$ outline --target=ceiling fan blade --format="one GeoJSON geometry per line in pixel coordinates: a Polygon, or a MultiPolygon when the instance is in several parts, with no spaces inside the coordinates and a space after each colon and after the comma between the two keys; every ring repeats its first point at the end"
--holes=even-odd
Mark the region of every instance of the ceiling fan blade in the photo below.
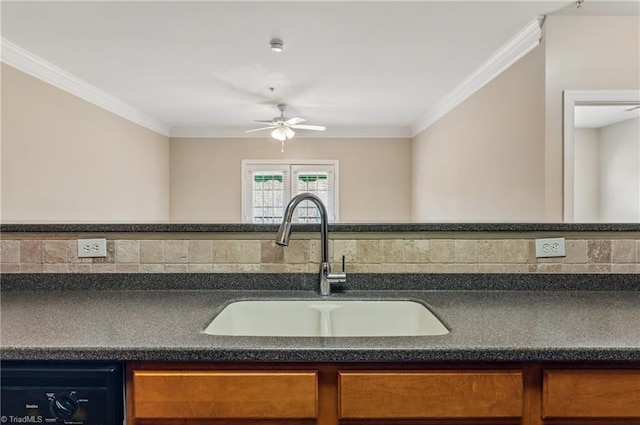
{"type": "Polygon", "coordinates": [[[255,123],[259,123],[266,124],[274,125],[274,124],[273,120],[254,120],[255,123]]]}
{"type": "Polygon", "coordinates": [[[286,121],[285,120],[285,125],[292,126],[303,122],[307,120],[306,119],[299,117],[296,117],[289,119],[286,121]]]}
{"type": "Polygon", "coordinates": [[[632,110],[640,109],[640,105],[637,105],[625,110],[625,112],[634,111],[632,110]]]}
{"type": "Polygon", "coordinates": [[[255,129],[247,130],[244,132],[247,133],[259,131],[265,130],[272,129],[276,128],[276,126],[271,126],[267,127],[263,127],[255,129]]]}
{"type": "Polygon", "coordinates": [[[324,126],[312,125],[292,125],[291,128],[298,129],[309,130],[322,131],[326,130],[326,127],[324,126]]]}

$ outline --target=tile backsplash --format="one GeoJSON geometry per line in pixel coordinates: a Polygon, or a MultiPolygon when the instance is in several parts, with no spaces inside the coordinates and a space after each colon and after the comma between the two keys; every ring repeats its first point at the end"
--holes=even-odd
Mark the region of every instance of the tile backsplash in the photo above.
{"type": "MultiPolygon", "coordinates": [[[[95,235],[90,237],[107,237],[107,258],[77,258],[77,239],[76,235],[53,234],[28,235],[4,233],[0,242],[0,271],[4,273],[153,273],[161,272],[180,273],[274,273],[317,272],[320,259],[320,241],[314,237],[293,239],[286,248],[275,245],[272,238],[250,236],[243,240],[241,232],[225,239],[221,234],[206,240],[206,235],[157,234],[95,235]]],[[[566,257],[550,258],[535,258],[535,237],[508,238],[503,235],[490,235],[486,237],[442,237],[432,238],[421,235],[410,235],[398,237],[392,233],[379,237],[358,236],[352,239],[343,236],[329,241],[330,259],[335,270],[340,269],[342,256],[345,256],[347,272],[368,273],[640,273],[640,238],[566,238],[566,257]]]]}

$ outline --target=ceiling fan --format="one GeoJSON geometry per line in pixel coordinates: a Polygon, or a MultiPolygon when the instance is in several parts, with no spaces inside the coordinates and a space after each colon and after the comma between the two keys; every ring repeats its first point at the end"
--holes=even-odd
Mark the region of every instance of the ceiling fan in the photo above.
{"type": "Polygon", "coordinates": [[[306,121],[306,119],[298,117],[290,118],[283,116],[287,106],[286,104],[278,104],[277,106],[280,111],[280,116],[267,121],[263,120],[256,120],[255,123],[268,124],[268,126],[245,131],[247,133],[265,130],[272,130],[271,135],[273,138],[281,141],[284,149],[284,141],[292,138],[295,134],[294,129],[322,131],[326,130],[326,126],[300,124],[306,121]]]}

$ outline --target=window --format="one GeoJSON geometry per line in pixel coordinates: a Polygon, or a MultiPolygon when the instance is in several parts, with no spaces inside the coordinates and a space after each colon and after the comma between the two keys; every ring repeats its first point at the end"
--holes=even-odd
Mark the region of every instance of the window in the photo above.
{"type": "MultiPolygon", "coordinates": [[[[283,218],[285,208],[289,201],[297,194],[307,192],[317,195],[323,202],[327,209],[329,221],[336,221],[338,217],[338,160],[298,161],[274,161],[242,160],[243,185],[242,204],[243,221],[257,223],[279,223],[283,218]]],[[[319,211],[312,202],[306,201],[297,206],[294,216],[294,222],[314,223],[320,221],[319,211]]]]}

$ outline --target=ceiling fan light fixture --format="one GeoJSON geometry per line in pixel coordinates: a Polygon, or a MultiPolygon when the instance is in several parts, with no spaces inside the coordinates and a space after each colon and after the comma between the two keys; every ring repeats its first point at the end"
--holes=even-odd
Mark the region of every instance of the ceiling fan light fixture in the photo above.
{"type": "Polygon", "coordinates": [[[271,137],[282,142],[284,142],[287,138],[285,131],[282,127],[277,128],[271,132],[271,137]]]}
{"type": "Polygon", "coordinates": [[[284,45],[283,41],[277,38],[275,38],[270,41],[271,50],[278,53],[283,51],[284,45]]]}
{"type": "Polygon", "coordinates": [[[291,139],[294,137],[295,133],[291,128],[285,126],[284,131],[287,139],[291,139]]]}

